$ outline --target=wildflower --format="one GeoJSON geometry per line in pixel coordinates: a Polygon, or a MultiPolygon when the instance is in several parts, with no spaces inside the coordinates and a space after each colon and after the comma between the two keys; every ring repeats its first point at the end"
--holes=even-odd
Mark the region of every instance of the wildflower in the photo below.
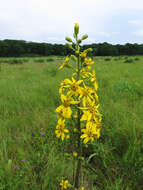
{"type": "Polygon", "coordinates": [[[94,130],[96,139],[98,139],[100,136],[100,131],[101,119],[97,120],[99,119],[93,120],[95,119],[92,119],[86,123],[86,127],[89,128],[93,128],[94,130]]]}
{"type": "Polygon", "coordinates": [[[89,105],[90,106],[86,107],[81,108],[80,106],[80,109],[84,109],[87,111],[83,111],[83,114],[81,118],[81,121],[88,120],[88,121],[92,119],[92,118],[96,120],[96,116],[99,116],[100,118],[101,115],[98,110],[99,104],[97,106],[93,100],[89,105]]]}
{"type": "Polygon", "coordinates": [[[14,166],[12,167],[14,168],[18,168],[20,167],[16,165],[14,166]]]}
{"type": "Polygon", "coordinates": [[[80,57],[83,58],[85,58],[87,55],[87,50],[84,50],[81,54],[80,52],[80,57]]]}
{"type": "Polygon", "coordinates": [[[91,58],[85,58],[84,61],[89,71],[91,69],[91,65],[94,64],[94,60],[93,62],[91,58]]]}
{"type": "Polygon", "coordinates": [[[77,157],[78,153],[77,155],[77,152],[73,152],[73,157],[77,157]]]}
{"type": "Polygon", "coordinates": [[[69,185],[69,181],[67,180],[62,180],[60,184],[61,188],[61,190],[66,189],[67,189],[68,185],[69,185]]]}
{"type": "Polygon", "coordinates": [[[84,139],[83,142],[85,144],[89,141],[93,142],[94,140],[94,138],[96,134],[96,129],[95,129],[92,127],[86,127],[86,129],[83,129],[81,130],[84,134],[81,135],[80,138],[84,139]]]}
{"type": "Polygon", "coordinates": [[[90,77],[90,81],[94,83],[94,87],[97,92],[98,87],[97,80],[96,82],[95,70],[93,70],[92,73],[89,73],[90,77]]]}
{"type": "Polygon", "coordinates": [[[57,139],[58,138],[62,137],[61,138],[63,142],[64,138],[66,138],[66,137],[65,133],[69,133],[69,130],[65,128],[65,120],[62,120],[61,117],[58,121],[58,125],[56,127],[56,131],[55,131],[57,139]]]}
{"type": "Polygon", "coordinates": [[[42,137],[45,133],[43,132],[41,132],[42,137]]]}
{"type": "Polygon", "coordinates": [[[60,71],[69,61],[69,57],[66,57],[63,63],[59,68],[60,71]]]}
{"type": "Polygon", "coordinates": [[[94,98],[92,95],[94,94],[94,90],[92,88],[88,87],[83,83],[84,87],[85,88],[81,88],[81,92],[79,98],[79,99],[83,98],[82,99],[83,106],[86,106],[86,103],[91,103],[91,102],[94,98]]]}
{"type": "Polygon", "coordinates": [[[79,86],[83,81],[84,80],[80,80],[76,81],[72,76],[72,82],[70,79],[66,79],[64,80],[64,84],[63,88],[68,88],[69,90],[67,94],[68,96],[72,96],[73,95],[78,96],[80,92],[80,86],[79,86]]]}
{"type": "Polygon", "coordinates": [[[80,71],[82,79],[83,78],[88,78],[90,74],[91,73],[84,71],[86,70],[82,69],[80,71]]]}
{"type": "Polygon", "coordinates": [[[25,158],[23,161],[22,159],[22,162],[26,162],[25,158]]]}
{"type": "Polygon", "coordinates": [[[61,94],[61,97],[62,105],[59,106],[56,110],[56,111],[59,115],[61,117],[67,118],[71,118],[72,111],[70,105],[73,104],[78,104],[79,102],[78,101],[74,101],[71,97],[68,97],[63,94],[61,94]]]}

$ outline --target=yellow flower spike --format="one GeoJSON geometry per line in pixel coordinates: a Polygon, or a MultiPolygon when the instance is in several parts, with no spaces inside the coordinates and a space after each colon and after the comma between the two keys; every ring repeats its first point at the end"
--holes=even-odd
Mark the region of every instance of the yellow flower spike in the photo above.
{"type": "Polygon", "coordinates": [[[77,23],[75,23],[74,30],[74,34],[77,36],[79,32],[79,24],[77,23]]]}
{"type": "Polygon", "coordinates": [[[77,152],[73,152],[73,157],[77,157],[78,156],[77,152]]]}

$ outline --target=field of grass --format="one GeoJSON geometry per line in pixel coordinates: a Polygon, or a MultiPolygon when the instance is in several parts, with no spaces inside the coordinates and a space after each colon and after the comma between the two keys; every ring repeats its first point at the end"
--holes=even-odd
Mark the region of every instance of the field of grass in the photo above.
{"type": "MultiPolygon", "coordinates": [[[[55,135],[55,129],[57,122],[57,115],[54,110],[60,104],[60,100],[58,90],[60,82],[68,76],[71,76],[70,70],[66,69],[59,71],[58,68],[62,62],[63,57],[54,57],[24,58],[0,58],[0,152],[0,190],[54,190],[59,189],[58,182],[62,176],[68,176],[70,182],[72,179],[72,172],[73,162],[64,156],[65,152],[72,153],[73,149],[69,147],[72,140],[61,142],[55,135]]],[[[100,102],[100,111],[103,116],[101,138],[88,146],[89,147],[83,151],[88,161],[87,167],[84,172],[85,173],[84,182],[86,190],[143,190],[143,57],[139,56],[130,57],[124,56],[119,57],[94,57],[97,79],[99,87],[98,93],[100,102]]]]}

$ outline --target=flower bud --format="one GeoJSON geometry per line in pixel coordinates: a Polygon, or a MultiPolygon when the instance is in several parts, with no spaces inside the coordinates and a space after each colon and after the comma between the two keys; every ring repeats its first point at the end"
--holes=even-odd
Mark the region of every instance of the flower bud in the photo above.
{"type": "Polygon", "coordinates": [[[74,30],[75,36],[76,34],[76,37],[79,32],[79,24],[77,23],[75,23],[74,30]]]}
{"type": "Polygon", "coordinates": [[[81,40],[84,40],[88,38],[88,35],[86,34],[82,36],[81,40]]]}
{"type": "Polygon", "coordinates": [[[66,43],[66,45],[65,43],[66,47],[71,48],[69,49],[73,49],[71,44],[66,43]]]}
{"type": "Polygon", "coordinates": [[[88,48],[87,51],[88,52],[92,52],[94,50],[92,48],[88,48]]]}
{"type": "Polygon", "coordinates": [[[82,41],[80,38],[78,41],[78,43],[79,45],[82,41]]]}
{"type": "Polygon", "coordinates": [[[79,51],[78,50],[75,52],[77,56],[78,54],[79,56],[79,51]]]}
{"type": "Polygon", "coordinates": [[[72,42],[72,39],[70,37],[66,37],[65,40],[69,41],[67,42],[72,42]]]}
{"type": "Polygon", "coordinates": [[[77,58],[73,55],[71,55],[71,59],[74,61],[77,61],[77,58]]]}

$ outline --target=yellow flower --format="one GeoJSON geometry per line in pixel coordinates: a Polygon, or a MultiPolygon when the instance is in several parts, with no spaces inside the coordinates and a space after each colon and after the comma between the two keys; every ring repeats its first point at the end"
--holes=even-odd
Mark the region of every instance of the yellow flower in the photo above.
{"type": "Polygon", "coordinates": [[[69,185],[69,181],[67,180],[62,180],[60,184],[61,188],[61,190],[66,189],[67,189],[68,185],[69,185]]]}
{"type": "Polygon", "coordinates": [[[73,104],[78,104],[79,102],[78,101],[74,101],[71,97],[68,97],[63,94],[61,94],[61,97],[62,105],[60,105],[60,106],[56,108],[56,112],[58,113],[60,118],[62,117],[67,118],[71,118],[72,112],[70,105],[73,104]]]}
{"type": "Polygon", "coordinates": [[[77,155],[77,152],[73,152],[73,156],[76,157],[77,157],[78,153],[77,155]]]}
{"type": "Polygon", "coordinates": [[[87,50],[84,50],[84,51],[80,53],[80,57],[83,58],[85,58],[87,55],[87,50]]]}
{"type": "Polygon", "coordinates": [[[89,73],[90,77],[90,81],[94,83],[94,87],[97,92],[98,87],[97,80],[96,82],[95,70],[93,70],[92,73],[89,73]]]}
{"type": "Polygon", "coordinates": [[[59,114],[59,118],[60,118],[64,117],[64,113],[63,110],[64,110],[62,105],[56,108],[56,112],[59,114]]]}
{"type": "Polygon", "coordinates": [[[85,58],[84,60],[86,65],[89,70],[91,69],[91,65],[94,64],[94,60],[93,62],[91,58],[85,58]]]}
{"type": "Polygon", "coordinates": [[[66,57],[63,63],[59,68],[60,71],[69,61],[69,57],[66,57]]]}
{"type": "Polygon", "coordinates": [[[66,79],[62,82],[64,83],[63,88],[67,88],[70,90],[67,92],[67,96],[72,96],[73,95],[78,96],[80,92],[80,87],[81,89],[80,85],[83,81],[84,80],[80,80],[76,81],[72,76],[72,80],[68,79],[66,79]]]}
{"type": "Polygon", "coordinates": [[[91,73],[87,72],[83,69],[80,70],[81,76],[83,78],[89,78],[90,74],[91,73]]]}
{"type": "Polygon", "coordinates": [[[86,103],[92,103],[90,102],[94,99],[93,94],[94,96],[94,90],[92,88],[88,87],[83,83],[84,88],[81,88],[81,92],[79,97],[79,101],[82,97],[82,100],[83,106],[86,106],[86,103]]]}
{"type": "Polygon", "coordinates": [[[65,128],[65,120],[62,120],[61,117],[58,121],[58,124],[57,124],[55,133],[57,138],[60,138],[61,136],[62,142],[66,136],[65,137],[65,133],[69,133],[69,130],[65,128]]]}
{"type": "Polygon", "coordinates": [[[81,130],[84,134],[81,135],[80,138],[84,139],[83,142],[85,144],[89,141],[93,142],[94,140],[94,138],[96,134],[96,129],[93,127],[86,127],[86,129],[83,129],[81,130]]]}
{"type": "Polygon", "coordinates": [[[95,137],[98,139],[100,137],[100,133],[101,127],[100,129],[101,121],[101,117],[100,119],[96,119],[96,120],[93,119],[87,122],[86,125],[87,128],[93,128],[95,131],[95,137]]]}
{"type": "Polygon", "coordinates": [[[84,108],[80,107],[80,109],[84,109],[87,111],[83,111],[83,114],[81,118],[81,121],[88,120],[88,121],[92,119],[92,118],[96,120],[97,115],[98,116],[102,116],[101,115],[98,110],[99,104],[97,106],[93,100],[89,105],[88,107],[82,107],[84,108]]]}

